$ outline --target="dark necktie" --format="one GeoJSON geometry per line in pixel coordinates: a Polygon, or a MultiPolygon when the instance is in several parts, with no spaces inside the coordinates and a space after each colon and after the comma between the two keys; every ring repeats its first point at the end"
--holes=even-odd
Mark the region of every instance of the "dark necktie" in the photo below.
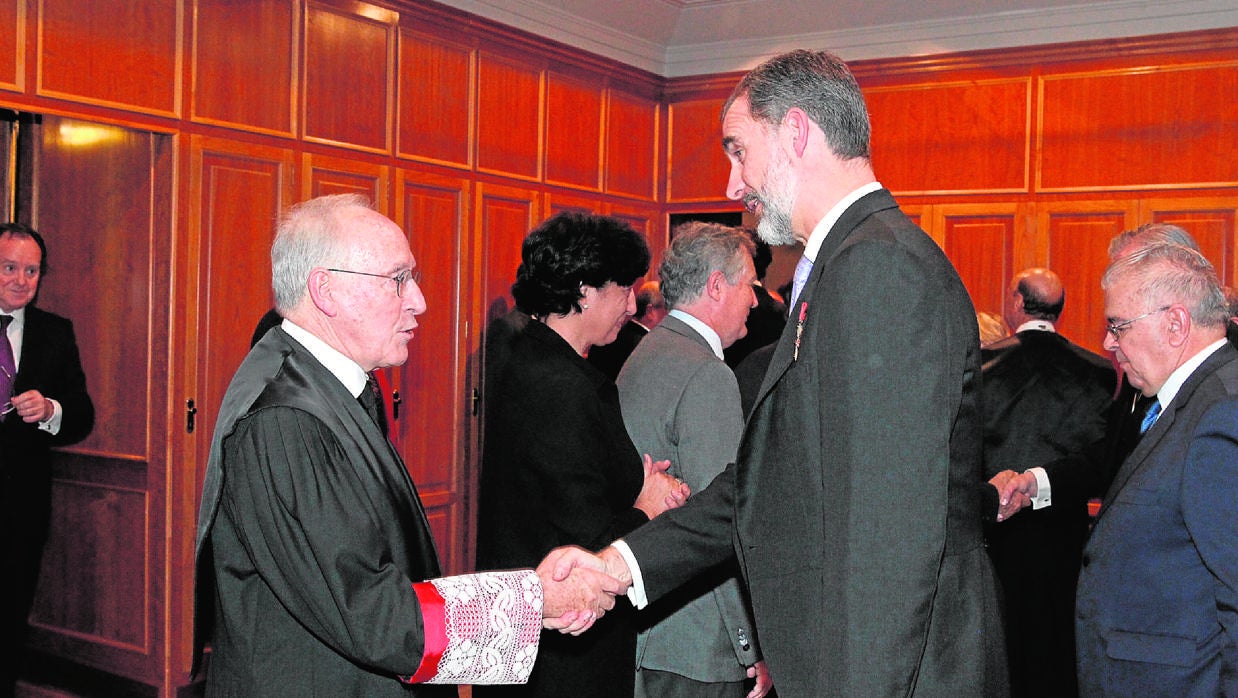
{"type": "Polygon", "coordinates": [[[380,388],[373,375],[369,373],[366,385],[358,397],[359,401],[370,417],[379,427],[383,434],[387,436],[387,425],[385,412],[383,408],[380,388]]]}
{"type": "Polygon", "coordinates": [[[14,354],[6,330],[14,318],[9,315],[0,315],[0,406],[0,415],[6,416],[11,410],[11,398],[13,394],[16,369],[14,354]]]}

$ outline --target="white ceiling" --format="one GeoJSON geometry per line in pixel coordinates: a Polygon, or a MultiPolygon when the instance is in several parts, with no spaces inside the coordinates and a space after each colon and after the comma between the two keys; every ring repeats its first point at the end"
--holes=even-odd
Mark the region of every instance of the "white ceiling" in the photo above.
{"type": "Polygon", "coordinates": [[[1234,0],[1122,0],[1103,2],[1080,0],[436,0],[441,3],[669,78],[747,70],[770,56],[792,48],[827,48],[846,60],[894,57],[1121,37],[1238,26],[1238,3],[1234,0]]]}

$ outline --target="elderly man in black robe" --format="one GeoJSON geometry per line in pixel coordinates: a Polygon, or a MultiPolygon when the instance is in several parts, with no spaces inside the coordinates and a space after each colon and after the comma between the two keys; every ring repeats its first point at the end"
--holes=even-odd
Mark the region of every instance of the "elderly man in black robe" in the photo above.
{"type": "Polygon", "coordinates": [[[595,571],[555,580],[548,571],[518,570],[442,578],[422,504],[402,461],[374,419],[373,393],[366,384],[370,370],[403,364],[425,300],[413,275],[415,261],[402,230],[355,194],[313,198],[290,209],[281,222],[272,249],[273,286],[282,323],[262,337],[239,368],[223,400],[214,436],[204,488],[197,541],[200,585],[213,578],[214,630],[206,694],[224,696],[405,696],[442,695],[424,683],[519,683],[525,681],[534,661],[542,626],[578,633],[613,605],[614,581],[595,571]]]}

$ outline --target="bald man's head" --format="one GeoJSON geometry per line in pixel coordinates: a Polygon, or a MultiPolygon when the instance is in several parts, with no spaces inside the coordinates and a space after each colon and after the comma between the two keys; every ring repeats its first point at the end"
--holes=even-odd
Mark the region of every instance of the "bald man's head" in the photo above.
{"type": "Polygon", "coordinates": [[[1046,268],[1030,268],[1017,273],[1009,285],[1005,308],[1005,318],[1008,325],[1014,330],[1024,323],[1036,319],[1054,322],[1060,317],[1064,304],[1065,295],[1064,288],[1057,274],[1046,268]]]}

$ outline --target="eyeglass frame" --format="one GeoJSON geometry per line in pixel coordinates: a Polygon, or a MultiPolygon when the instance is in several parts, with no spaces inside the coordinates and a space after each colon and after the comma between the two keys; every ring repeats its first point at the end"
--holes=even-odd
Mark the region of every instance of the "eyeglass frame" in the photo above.
{"type": "Polygon", "coordinates": [[[1137,321],[1158,313],[1167,311],[1173,306],[1167,305],[1154,310],[1151,310],[1139,316],[1116,323],[1107,323],[1105,328],[1107,335],[1112,335],[1116,342],[1120,342],[1123,334],[1137,321]]]}
{"type": "Polygon", "coordinates": [[[353,274],[366,276],[394,281],[396,285],[396,295],[401,298],[404,285],[411,280],[415,284],[419,284],[421,279],[421,270],[405,270],[394,276],[388,276],[381,274],[350,270],[335,268],[326,268],[326,271],[353,274]]]}

